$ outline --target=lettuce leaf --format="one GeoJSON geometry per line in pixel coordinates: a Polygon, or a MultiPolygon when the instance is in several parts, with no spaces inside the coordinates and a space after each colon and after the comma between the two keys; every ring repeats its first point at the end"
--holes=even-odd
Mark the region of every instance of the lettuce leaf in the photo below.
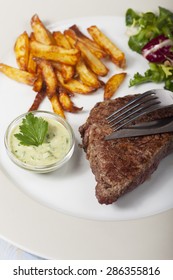
{"type": "Polygon", "coordinates": [[[126,13],[126,26],[130,27],[131,26],[136,27],[138,32],[134,35],[130,36],[128,43],[129,47],[133,50],[139,53],[141,53],[143,47],[151,40],[159,35],[163,34],[164,35],[169,38],[173,38],[173,13],[170,11],[162,7],[159,7],[159,14],[157,15],[151,12],[141,13],[137,13],[132,9],[128,9],[126,13]]]}
{"type": "MultiPolygon", "coordinates": [[[[128,9],[126,12],[126,26],[135,29],[136,33],[130,36],[128,42],[129,47],[134,51],[141,54],[144,47],[155,38],[161,38],[157,36],[162,35],[163,39],[165,37],[168,41],[171,40],[169,51],[171,53],[173,49],[172,47],[173,35],[173,13],[170,11],[160,6],[158,15],[152,12],[140,13],[135,12],[133,9],[128,9]]],[[[131,80],[129,86],[139,85],[147,82],[162,83],[164,84],[164,88],[173,91],[173,63],[172,56],[165,56],[165,61],[160,61],[160,60],[150,61],[149,65],[149,69],[147,69],[143,75],[137,72],[131,80]]]]}
{"type": "Polygon", "coordinates": [[[148,82],[152,82],[159,83],[163,82],[164,84],[164,88],[169,90],[173,91],[173,67],[171,66],[166,66],[162,64],[149,63],[149,66],[150,68],[146,70],[146,71],[143,75],[138,72],[134,75],[133,79],[130,80],[130,87],[133,86],[142,84],[148,82]]]}

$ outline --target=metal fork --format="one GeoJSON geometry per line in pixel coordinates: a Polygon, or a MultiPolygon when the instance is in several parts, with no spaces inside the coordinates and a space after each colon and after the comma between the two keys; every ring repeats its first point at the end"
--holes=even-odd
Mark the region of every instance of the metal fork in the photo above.
{"type": "Polygon", "coordinates": [[[115,132],[116,131],[125,126],[133,121],[143,115],[164,107],[168,107],[173,105],[173,92],[167,90],[161,89],[154,89],[143,93],[129,102],[124,106],[114,112],[106,118],[108,122],[115,132]]]}

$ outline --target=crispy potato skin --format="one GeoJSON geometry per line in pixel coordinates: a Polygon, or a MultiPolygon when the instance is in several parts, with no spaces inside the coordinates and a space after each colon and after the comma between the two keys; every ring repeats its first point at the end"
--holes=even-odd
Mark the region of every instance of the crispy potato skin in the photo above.
{"type": "Polygon", "coordinates": [[[126,76],[126,73],[124,72],[120,73],[114,75],[106,82],[104,90],[104,100],[107,100],[111,98],[120,86],[124,80],[126,76]]]}
{"type": "Polygon", "coordinates": [[[48,45],[56,44],[56,42],[52,34],[45,26],[36,13],[31,19],[31,26],[34,34],[35,40],[43,44],[48,45]]]}
{"type": "Polygon", "coordinates": [[[75,49],[65,49],[61,47],[53,45],[44,45],[36,41],[32,41],[30,44],[31,51],[32,51],[34,56],[36,57],[43,58],[47,60],[50,60],[55,61],[69,65],[76,65],[77,62],[79,58],[80,54],[79,50],[75,49]]]}
{"type": "Polygon", "coordinates": [[[35,60],[41,71],[43,79],[46,85],[46,90],[48,98],[51,99],[52,96],[56,94],[56,92],[58,85],[57,77],[56,76],[52,66],[50,62],[44,59],[42,59],[36,58],[35,60]]]}
{"type": "Polygon", "coordinates": [[[12,67],[2,63],[0,63],[0,72],[1,72],[10,78],[18,82],[23,83],[28,85],[33,86],[34,83],[37,77],[33,74],[23,70],[21,70],[17,68],[12,67]]]}
{"type": "Polygon", "coordinates": [[[80,108],[75,106],[67,92],[63,89],[61,88],[59,91],[59,100],[64,110],[69,112],[74,113],[81,111],[83,108],[84,107],[80,107],[80,108]]]}
{"type": "Polygon", "coordinates": [[[108,73],[109,69],[90,51],[82,42],[78,41],[77,40],[76,46],[81,52],[83,56],[84,59],[94,73],[99,76],[106,76],[108,73]]]}
{"type": "Polygon", "coordinates": [[[103,48],[108,55],[110,55],[111,59],[117,66],[121,68],[125,68],[126,64],[125,54],[112,42],[111,41],[97,26],[92,26],[87,29],[89,33],[92,37],[95,42],[103,48]]]}
{"type": "Polygon", "coordinates": [[[101,80],[101,77],[106,77],[109,72],[106,62],[110,60],[118,66],[124,68],[126,63],[125,56],[123,52],[95,25],[88,27],[88,35],[83,33],[76,24],[63,31],[58,30],[54,31],[50,31],[45,25],[38,15],[34,14],[30,20],[31,30],[30,34],[25,31],[17,37],[14,46],[14,52],[18,68],[0,62],[0,72],[13,80],[30,86],[35,93],[35,97],[28,111],[37,110],[44,99],[47,98],[51,104],[53,112],[66,119],[66,112],[77,113],[81,111],[84,107],[78,107],[73,103],[72,98],[75,94],[89,95],[94,93],[98,89],[103,89],[103,99],[110,99],[118,89],[125,78],[126,73],[115,74],[106,82],[101,80]]]}
{"type": "Polygon", "coordinates": [[[16,59],[19,69],[24,70],[26,71],[27,69],[29,57],[29,37],[26,31],[24,31],[17,39],[14,46],[14,50],[16,58],[16,59]]]}

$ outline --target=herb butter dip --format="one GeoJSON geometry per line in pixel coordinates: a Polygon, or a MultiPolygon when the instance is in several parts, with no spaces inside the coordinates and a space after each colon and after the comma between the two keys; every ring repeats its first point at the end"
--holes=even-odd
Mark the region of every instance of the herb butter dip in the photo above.
{"type": "MultiPolygon", "coordinates": [[[[71,157],[74,150],[74,137],[73,132],[70,126],[64,119],[53,113],[42,111],[35,111],[33,115],[31,120],[41,119],[47,123],[47,127],[42,143],[38,145],[30,144],[22,144],[21,140],[16,137],[18,135],[22,133],[21,128],[22,124],[26,124],[28,113],[24,114],[15,119],[9,126],[6,133],[5,140],[5,144],[9,155],[12,161],[21,167],[33,171],[43,173],[55,170],[56,169],[61,166],[71,157]],[[22,121],[25,120],[25,123],[22,121]],[[23,118],[26,117],[26,119],[23,118]]],[[[36,128],[35,126],[35,131],[41,130],[40,122],[36,128]]],[[[27,136],[33,133],[32,132],[29,127],[27,136]]],[[[24,141],[28,140],[25,137],[24,141]]],[[[22,126],[26,129],[27,127],[22,126]]]]}
{"type": "Polygon", "coordinates": [[[69,133],[67,129],[59,122],[54,119],[50,118],[44,118],[48,123],[48,130],[44,141],[41,145],[37,146],[32,145],[28,146],[21,145],[19,140],[15,136],[15,134],[19,133],[19,128],[20,124],[14,127],[10,135],[9,144],[11,152],[15,155],[15,157],[24,163],[35,166],[51,165],[58,161],[62,160],[68,152],[71,146],[71,141],[69,133]]]}

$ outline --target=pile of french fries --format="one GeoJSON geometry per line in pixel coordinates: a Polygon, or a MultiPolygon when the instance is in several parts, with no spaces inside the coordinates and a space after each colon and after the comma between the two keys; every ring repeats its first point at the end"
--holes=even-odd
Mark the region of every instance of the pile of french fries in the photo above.
{"type": "Polygon", "coordinates": [[[12,79],[31,86],[36,93],[33,103],[28,111],[37,110],[43,99],[46,97],[50,100],[54,112],[65,118],[65,112],[78,112],[83,109],[75,106],[71,99],[74,94],[80,94],[87,95],[102,87],[104,88],[104,99],[110,99],[124,80],[126,74],[123,70],[126,64],[125,54],[96,26],[90,26],[87,30],[91,37],[89,37],[82,33],[75,24],[63,32],[59,31],[52,32],[47,29],[36,13],[31,19],[31,24],[32,32],[28,35],[26,31],[21,34],[16,40],[14,48],[15,55],[18,68],[0,63],[0,72],[12,79]],[[114,75],[105,83],[99,78],[108,75],[109,70],[103,61],[107,57],[120,68],[122,69],[122,72],[114,75]]]}

